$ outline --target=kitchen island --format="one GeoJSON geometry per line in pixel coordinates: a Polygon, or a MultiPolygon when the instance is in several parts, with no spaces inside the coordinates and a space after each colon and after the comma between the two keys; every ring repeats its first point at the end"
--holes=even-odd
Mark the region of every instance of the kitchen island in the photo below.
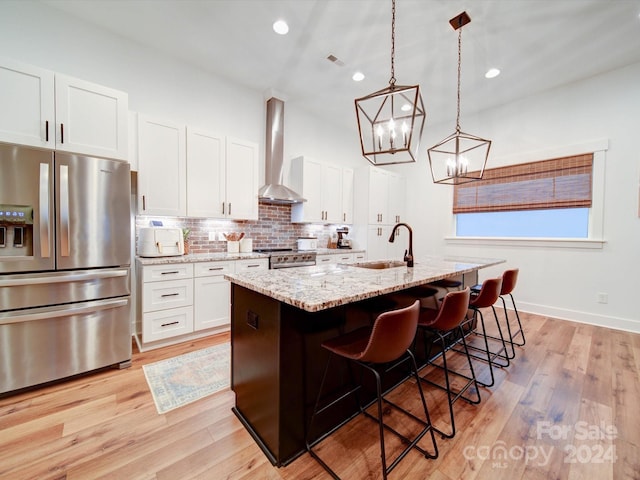
{"type": "MultiPolygon", "coordinates": [[[[236,395],[235,413],[274,465],[283,466],[305,451],[305,433],[317,394],[327,357],[320,344],[327,339],[371,323],[377,313],[389,306],[401,307],[398,301],[403,290],[446,278],[459,278],[466,285],[475,284],[478,279],[477,270],[504,262],[496,259],[446,258],[431,257],[418,262],[411,268],[401,266],[386,268],[380,263],[307,267],[230,274],[224,277],[232,282],[231,357],[231,387],[236,395]]],[[[311,434],[316,439],[356,412],[353,405],[337,405],[318,423],[318,431],[311,434]]],[[[332,374],[336,389],[348,381],[348,370],[337,365],[332,374]]],[[[386,379],[388,387],[402,380],[406,374],[398,369],[398,373],[386,379]]]]}

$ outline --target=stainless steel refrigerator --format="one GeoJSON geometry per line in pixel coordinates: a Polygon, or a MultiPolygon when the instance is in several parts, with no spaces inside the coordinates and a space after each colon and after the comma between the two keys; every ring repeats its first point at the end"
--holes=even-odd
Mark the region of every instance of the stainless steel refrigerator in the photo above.
{"type": "Polygon", "coordinates": [[[131,218],[130,205],[130,170],[127,162],[62,153],[0,143],[0,395],[6,393],[111,365],[125,367],[130,365],[131,355],[130,309],[131,218]]]}

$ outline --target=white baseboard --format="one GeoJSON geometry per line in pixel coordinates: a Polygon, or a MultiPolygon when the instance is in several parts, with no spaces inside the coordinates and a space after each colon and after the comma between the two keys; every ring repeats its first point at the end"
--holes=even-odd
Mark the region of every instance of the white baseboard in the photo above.
{"type": "Polygon", "coordinates": [[[516,300],[518,310],[524,312],[556,318],[608,328],[636,333],[640,333],[640,321],[622,318],[618,317],[606,316],[580,311],[523,302],[516,300]]]}

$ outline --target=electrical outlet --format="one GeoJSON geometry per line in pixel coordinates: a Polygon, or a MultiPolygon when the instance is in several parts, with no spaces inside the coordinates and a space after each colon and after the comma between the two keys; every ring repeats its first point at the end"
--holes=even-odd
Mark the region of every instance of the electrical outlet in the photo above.
{"type": "Polygon", "coordinates": [[[607,304],[608,302],[608,293],[598,292],[597,295],[597,302],[603,304],[607,304]]]}
{"type": "Polygon", "coordinates": [[[211,241],[215,241],[216,239],[216,232],[209,232],[208,235],[208,240],[211,241]]]}

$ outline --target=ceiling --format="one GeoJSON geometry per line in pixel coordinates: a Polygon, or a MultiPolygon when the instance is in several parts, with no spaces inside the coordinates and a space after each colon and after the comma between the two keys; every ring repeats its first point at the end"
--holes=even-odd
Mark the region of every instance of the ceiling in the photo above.
{"type": "MultiPolygon", "coordinates": [[[[391,73],[391,0],[43,0],[48,4],[131,40],[150,46],[171,56],[250,88],[262,91],[272,89],[283,94],[285,100],[337,123],[355,126],[354,99],[388,86],[391,73]],[[280,17],[289,22],[290,32],[285,36],[275,35],[271,24],[280,17]],[[364,81],[357,83],[350,78],[357,69],[367,75],[364,81]],[[331,54],[345,64],[341,66],[326,59],[331,54]]],[[[465,115],[640,61],[640,0],[396,0],[395,76],[398,85],[420,85],[427,112],[427,123],[454,120],[456,111],[457,32],[447,22],[465,9],[472,20],[462,31],[462,126],[465,115]],[[485,79],[484,74],[489,67],[498,67],[502,73],[494,79],[485,79]]]]}

